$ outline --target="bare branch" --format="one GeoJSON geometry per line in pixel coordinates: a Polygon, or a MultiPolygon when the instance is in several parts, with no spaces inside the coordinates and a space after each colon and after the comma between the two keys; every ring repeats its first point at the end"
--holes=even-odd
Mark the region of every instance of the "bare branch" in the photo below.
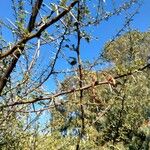
{"type": "Polygon", "coordinates": [[[37,0],[35,3],[34,7],[32,9],[32,13],[29,21],[28,26],[27,28],[30,33],[34,28],[35,22],[39,11],[43,2],[43,0],[37,0]]]}

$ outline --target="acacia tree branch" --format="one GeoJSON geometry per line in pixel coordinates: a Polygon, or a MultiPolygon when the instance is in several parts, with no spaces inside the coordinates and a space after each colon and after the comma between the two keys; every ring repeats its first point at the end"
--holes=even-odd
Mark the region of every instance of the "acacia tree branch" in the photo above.
{"type": "MultiPolygon", "coordinates": [[[[72,89],[58,93],[56,93],[52,95],[45,97],[41,97],[33,99],[29,101],[23,101],[15,102],[11,104],[1,106],[0,108],[10,107],[13,106],[27,104],[31,104],[44,100],[48,100],[49,98],[49,100],[63,95],[75,92],[78,92],[82,90],[82,91],[87,90],[92,87],[95,86],[103,85],[105,84],[109,84],[109,81],[102,81],[100,82],[98,81],[94,83],[94,86],[92,82],[92,84],[89,84],[81,88],[73,89],[72,89]]],[[[128,76],[132,75],[138,71],[145,71],[143,70],[150,67],[150,65],[147,65],[143,67],[138,69],[138,70],[135,71],[131,73],[126,73],[122,75],[117,75],[119,76],[114,77],[114,79],[118,79],[128,76]]]]}
{"type": "Polygon", "coordinates": [[[78,1],[79,0],[76,0],[70,4],[70,7],[69,5],[67,9],[66,9],[57,16],[54,18],[53,18],[42,26],[41,27],[36,33],[27,35],[16,44],[9,50],[2,54],[0,54],[0,60],[10,55],[21,45],[26,43],[30,40],[34,38],[39,37],[43,31],[58,21],[63,17],[75,6],[78,1]]]}
{"type": "Polygon", "coordinates": [[[128,76],[132,75],[138,71],[142,71],[146,69],[146,68],[150,68],[150,64],[148,64],[143,67],[138,69],[133,72],[125,73],[125,74],[114,77],[114,79],[122,78],[128,76]]]}
{"type": "MultiPolygon", "coordinates": [[[[30,39],[27,38],[24,38],[10,50],[5,53],[6,54],[1,55],[0,59],[4,58],[5,57],[6,57],[11,54],[15,51],[15,53],[14,53],[12,61],[6,70],[3,76],[2,77],[1,79],[0,77],[0,96],[1,94],[1,93],[7,82],[8,78],[9,78],[11,73],[15,67],[17,63],[19,58],[20,58],[21,54],[22,51],[23,53],[25,46],[26,42],[30,39]],[[17,51],[19,48],[19,52],[17,51]]],[[[32,10],[32,14],[30,18],[30,20],[28,24],[28,32],[31,32],[34,27],[34,25],[37,15],[42,4],[43,0],[37,0],[35,4],[35,5],[32,10]]]]}
{"type": "MultiPolygon", "coordinates": [[[[41,98],[41,97],[33,99],[29,101],[22,101],[14,102],[14,103],[2,106],[3,107],[8,107],[18,105],[26,104],[30,104],[38,102],[42,100],[44,100],[53,99],[53,98],[61,96],[67,94],[75,92],[78,92],[82,90],[82,91],[85,90],[89,89],[89,88],[93,87],[93,83],[92,85],[90,84],[88,85],[87,85],[81,88],[75,89],[71,89],[67,91],[62,92],[54,94],[53,95],[41,98]]],[[[104,81],[100,82],[96,82],[94,86],[102,85],[105,84],[109,84],[109,82],[107,81],[104,81]]]]}
{"type": "Polygon", "coordinates": [[[35,3],[34,7],[33,7],[31,16],[29,21],[28,26],[27,28],[30,33],[34,28],[35,22],[39,11],[43,2],[43,0],[37,0],[35,3]]]}
{"type": "MultiPolygon", "coordinates": [[[[36,33],[32,34],[31,35],[26,37],[20,41],[10,50],[6,52],[7,53],[1,55],[0,58],[1,59],[13,53],[14,53],[14,55],[11,63],[6,70],[6,71],[2,77],[1,79],[0,77],[0,96],[6,84],[8,79],[10,76],[10,75],[15,67],[19,58],[20,58],[21,54],[22,51],[23,53],[25,46],[25,45],[29,40],[34,38],[36,37],[40,37],[41,33],[47,28],[58,21],[70,11],[75,5],[78,1],[79,0],[75,0],[77,1],[72,2],[68,8],[69,9],[66,9],[61,13],[57,16],[42,26],[36,33]],[[21,51],[17,51],[18,47],[20,50],[21,51]]],[[[32,21],[31,23],[33,23],[32,21]]]]}
{"type": "Polygon", "coordinates": [[[28,92],[30,93],[38,88],[45,82],[46,82],[53,73],[54,69],[56,63],[60,52],[64,41],[65,40],[65,36],[67,31],[67,28],[66,28],[62,37],[61,41],[60,41],[58,49],[55,55],[55,57],[51,66],[51,68],[48,74],[43,80],[44,81],[42,81],[35,87],[30,91],[28,92]]]}
{"type": "Polygon", "coordinates": [[[77,30],[77,46],[76,50],[78,62],[79,76],[79,80],[80,78],[79,83],[79,87],[81,88],[80,93],[80,101],[81,117],[81,130],[79,134],[78,140],[77,141],[76,150],[79,150],[80,144],[81,139],[84,133],[85,126],[84,115],[84,110],[82,102],[83,100],[83,92],[82,85],[83,87],[82,82],[83,78],[82,71],[82,67],[80,53],[80,46],[81,40],[82,36],[81,38],[80,25],[80,4],[78,1],[78,10],[77,19],[78,21],[76,26],[77,30]]]}
{"type": "Polygon", "coordinates": [[[67,7],[69,8],[67,8],[61,13],[57,16],[46,23],[39,29],[40,30],[31,36],[33,37],[37,37],[47,28],[53,24],[58,21],[63,17],[69,12],[70,12],[71,9],[77,4],[79,0],[76,0],[70,4],[71,5],[67,7]]]}
{"type": "MultiPolygon", "coordinates": [[[[6,83],[7,83],[8,79],[10,76],[10,75],[15,67],[18,60],[21,55],[21,53],[17,51],[17,53],[15,53],[15,57],[14,55],[11,63],[7,68],[4,74],[0,79],[0,96],[2,92],[4,87],[5,87],[6,83]]],[[[20,50],[24,51],[22,50],[24,50],[24,46],[19,48],[21,49],[20,50]]]]}

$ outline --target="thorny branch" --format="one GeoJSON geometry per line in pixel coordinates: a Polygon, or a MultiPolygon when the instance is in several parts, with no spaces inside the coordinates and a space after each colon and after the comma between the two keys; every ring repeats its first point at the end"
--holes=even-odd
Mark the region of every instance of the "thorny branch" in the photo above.
{"type": "Polygon", "coordinates": [[[33,7],[31,16],[29,21],[28,26],[27,28],[30,33],[34,28],[36,19],[41,6],[43,2],[43,0],[38,0],[35,2],[35,6],[33,7]]]}
{"type": "MultiPolygon", "coordinates": [[[[77,92],[89,89],[89,88],[93,87],[93,84],[89,84],[81,88],[73,89],[72,89],[58,93],[56,93],[46,97],[39,97],[38,99],[38,97],[29,101],[21,101],[15,102],[11,104],[0,106],[0,108],[2,108],[14,106],[18,105],[31,104],[44,100],[51,100],[57,97],[67,94],[75,92],[77,92]]],[[[114,79],[118,79],[132,75],[135,73],[137,73],[137,71],[144,71],[145,69],[150,67],[149,63],[148,65],[145,66],[136,70],[133,72],[126,73],[122,75],[115,76],[114,79]]],[[[107,81],[98,81],[94,83],[94,86],[104,85],[105,84],[109,84],[109,82],[107,81]]]]}
{"type": "Polygon", "coordinates": [[[14,46],[9,50],[4,53],[0,55],[0,61],[3,57],[4,58],[10,55],[14,52],[15,52],[16,49],[20,47],[20,46],[25,44],[26,43],[30,40],[34,38],[39,37],[43,31],[55,23],[60,20],[60,18],[64,17],[75,5],[78,1],[79,0],[77,0],[70,4],[71,5],[67,8],[69,9],[66,9],[57,16],[41,26],[41,27],[36,33],[27,35],[14,46]]]}
{"type": "MultiPolygon", "coordinates": [[[[12,61],[6,70],[4,74],[0,79],[0,94],[2,93],[3,89],[5,86],[9,77],[10,77],[10,75],[15,67],[22,53],[20,52],[23,52],[25,47],[25,44],[30,40],[37,37],[40,37],[41,34],[44,30],[58,21],[70,11],[75,5],[78,1],[79,0],[75,0],[77,1],[72,2],[68,8],[69,9],[66,9],[61,13],[57,16],[46,23],[35,33],[28,36],[24,38],[20,41],[12,48],[5,53],[0,55],[0,59],[4,58],[8,56],[13,53],[14,53],[12,61]],[[17,51],[18,48],[21,51],[17,51]]],[[[34,26],[33,27],[35,19],[30,19],[33,21],[30,22],[29,20],[29,25],[31,22],[32,26],[28,25],[29,29],[31,30],[34,26]]],[[[36,16],[38,12],[36,8],[35,15],[30,17],[32,18],[36,16]]],[[[37,2],[33,8],[36,7],[37,7],[37,2]]],[[[38,6],[39,9],[40,7],[41,2],[38,6]]]]}

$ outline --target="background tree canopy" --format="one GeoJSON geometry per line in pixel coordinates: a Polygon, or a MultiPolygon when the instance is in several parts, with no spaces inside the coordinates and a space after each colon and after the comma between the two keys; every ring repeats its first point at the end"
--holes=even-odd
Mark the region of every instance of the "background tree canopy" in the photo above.
{"type": "Polygon", "coordinates": [[[133,29],[132,25],[134,18],[140,11],[145,2],[141,0],[110,1],[98,0],[91,1],[87,0],[61,0],[57,1],[37,0],[11,0],[8,4],[11,8],[11,15],[0,19],[0,149],[5,150],[27,150],[25,149],[39,150],[43,149],[48,150],[92,150],[110,150],[115,150],[119,149],[124,150],[150,150],[150,43],[150,31],[141,32],[139,29],[133,29]],[[101,37],[97,37],[97,33],[103,23],[113,24],[113,18],[120,19],[122,23],[121,28],[116,32],[114,37],[108,41],[100,48],[97,43],[103,40],[101,37]]]}

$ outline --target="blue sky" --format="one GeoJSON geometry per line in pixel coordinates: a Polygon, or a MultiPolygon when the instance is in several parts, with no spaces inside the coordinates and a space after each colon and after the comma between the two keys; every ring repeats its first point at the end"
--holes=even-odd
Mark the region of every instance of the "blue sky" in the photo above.
{"type": "MultiPolygon", "coordinates": [[[[119,16],[114,16],[107,21],[103,21],[100,26],[96,27],[93,29],[93,33],[99,38],[98,42],[96,41],[92,41],[90,44],[91,48],[88,53],[86,54],[89,54],[91,57],[91,53],[90,51],[93,50],[99,49],[99,50],[104,47],[105,42],[106,42],[115,36],[118,30],[120,30],[124,24],[125,18],[125,13],[127,12],[124,12],[119,16]]],[[[144,2],[140,9],[139,13],[135,15],[131,24],[131,28],[133,29],[136,29],[143,32],[148,30],[149,27],[150,29],[150,1],[148,0],[144,0],[144,2]]],[[[106,0],[105,6],[109,7],[108,0],[106,0]]],[[[132,10],[131,8],[128,12],[131,12],[132,10]]],[[[118,0],[116,0],[117,3],[118,0]]],[[[84,47],[86,47],[85,45],[84,47]]],[[[99,52],[98,50],[97,52],[99,52]]]]}

